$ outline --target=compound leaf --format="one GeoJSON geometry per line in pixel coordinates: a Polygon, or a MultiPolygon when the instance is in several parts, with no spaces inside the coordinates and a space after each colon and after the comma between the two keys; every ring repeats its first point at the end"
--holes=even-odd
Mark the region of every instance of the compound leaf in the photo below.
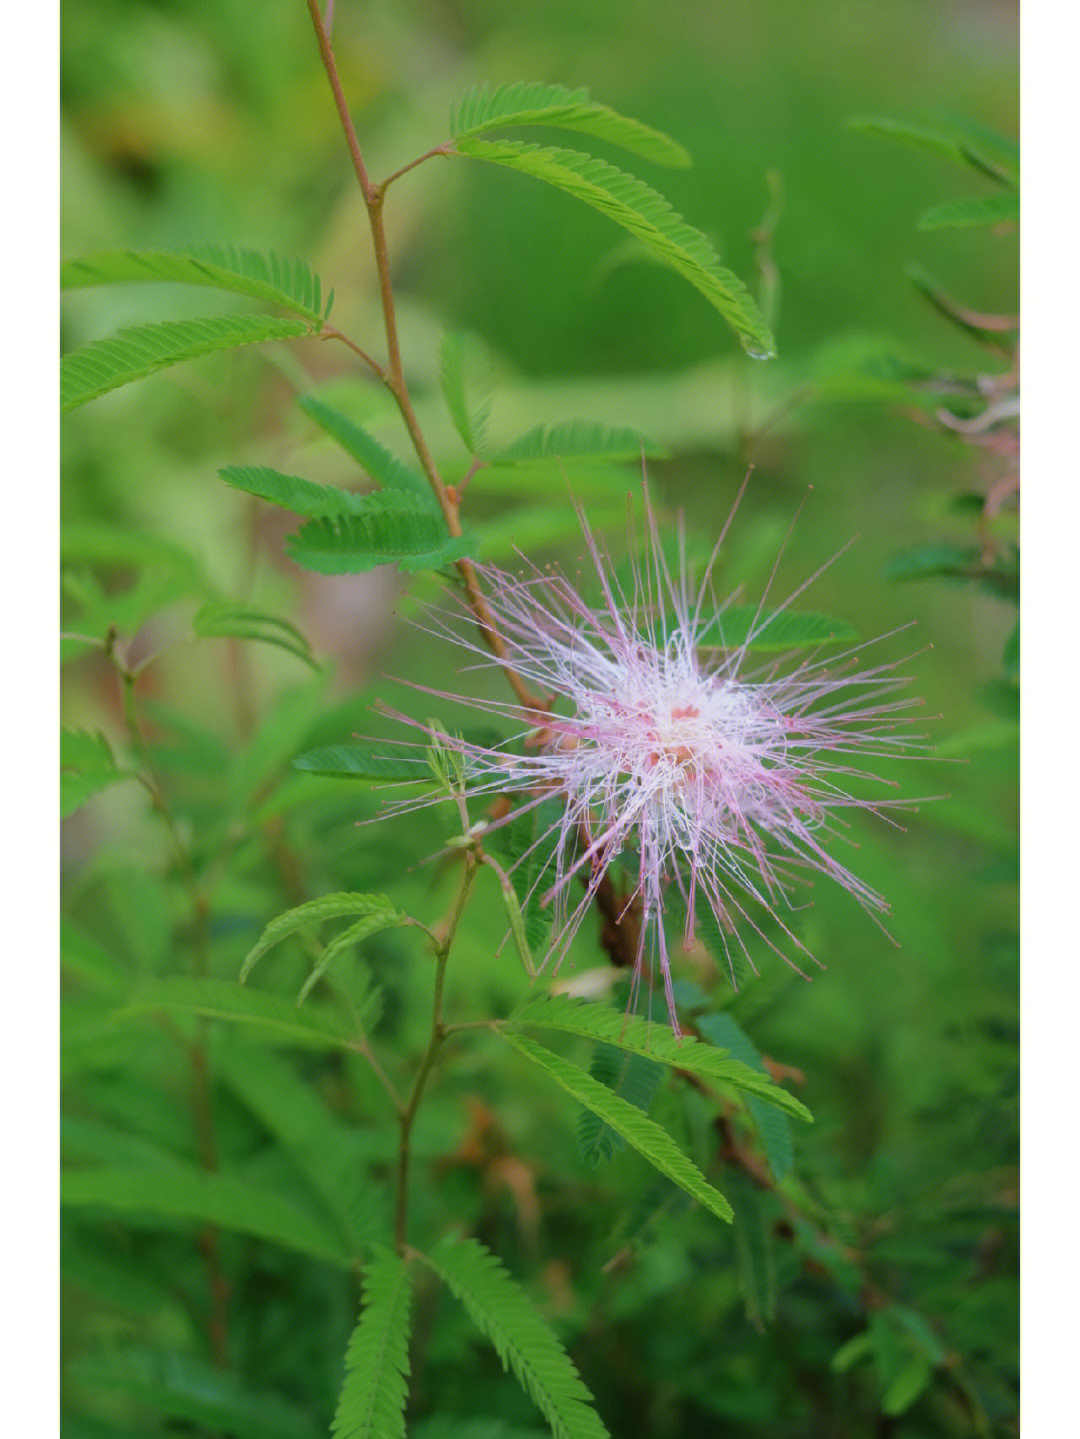
{"type": "Polygon", "coordinates": [[[507,1041],[549,1074],[551,1078],[619,1135],[668,1178],[720,1218],[731,1222],[732,1210],[724,1196],[711,1186],[697,1167],[678,1147],[663,1128],[649,1119],[637,1108],[577,1067],[523,1035],[501,1027],[500,1032],[507,1041]]]}
{"type": "Polygon", "coordinates": [[[392,927],[406,922],[406,916],[396,909],[384,895],[347,892],[338,892],[304,903],[278,916],[267,925],[258,941],[245,958],[240,975],[241,984],[246,980],[258,959],[270,949],[287,937],[308,926],[335,918],[355,916],[376,917],[383,922],[381,927],[392,927]]]}
{"type": "Polygon", "coordinates": [[[608,1439],[607,1431],[592,1406],[592,1397],[567,1354],[532,1304],[494,1255],[476,1240],[455,1241],[448,1238],[421,1259],[448,1285],[479,1329],[490,1339],[505,1369],[509,1368],[543,1413],[557,1439],[608,1439]]]}
{"type": "Polygon", "coordinates": [[[766,1076],[724,1051],[685,1035],[678,1038],[666,1024],[654,1024],[605,1004],[558,995],[530,999],[501,1024],[515,1028],[534,1027],[570,1033],[607,1043],[619,1049],[643,1055],[647,1059],[709,1079],[730,1084],[802,1119],[813,1120],[801,1102],[766,1076]]]}
{"type": "Polygon", "coordinates": [[[61,364],[61,409],[66,412],[116,388],[183,361],[217,351],[278,339],[296,338],[314,333],[312,323],[268,316],[236,315],[150,324],[122,330],[109,339],[95,341],[63,357],[61,364]]]}
{"type": "Polygon", "coordinates": [[[626,428],[609,428],[597,423],[585,421],[572,421],[549,426],[541,424],[518,438],[496,455],[490,462],[493,466],[519,466],[540,463],[556,459],[602,458],[619,461],[640,461],[643,454],[648,458],[664,458],[666,453],[637,431],[626,428]]]}
{"type": "Polygon", "coordinates": [[[754,299],[734,274],[721,266],[714,248],[705,236],[687,224],[653,188],[604,161],[579,152],[529,145],[513,141],[489,141],[465,136],[456,142],[459,153],[515,169],[544,181],[592,206],[643,241],[656,255],[679,272],[707,298],[734,329],[747,353],[756,358],[773,358],[776,342],[754,299]]]}
{"type": "Polygon", "coordinates": [[[424,508],[437,512],[437,503],[427,480],[419,473],[403,463],[355,422],[315,397],[308,396],[299,401],[299,406],[383,488],[411,496],[424,508]]]}
{"type": "Polygon", "coordinates": [[[404,1409],[407,1396],[409,1323],[411,1287],[407,1263],[392,1251],[381,1250],[365,1270],[362,1312],[346,1352],[346,1376],[332,1425],[334,1439],[405,1439],[404,1409]]]}
{"type": "Polygon", "coordinates": [[[106,284],[151,282],[192,284],[245,295],[281,305],[314,322],[319,328],[329,312],[329,301],[323,310],[320,280],[302,260],[284,260],[275,255],[231,247],[207,246],[180,253],[121,251],[99,252],[67,261],[61,267],[61,287],[72,288],[106,284]]]}
{"type": "Polygon", "coordinates": [[[569,130],[598,137],[652,162],[676,168],[685,168],[691,163],[690,156],[682,146],[666,135],[638,121],[621,115],[607,106],[591,101],[587,89],[570,90],[563,86],[521,82],[500,86],[492,91],[485,85],[472,88],[451,112],[451,134],[456,138],[475,135],[497,128],[538,125],[569,130]]]}

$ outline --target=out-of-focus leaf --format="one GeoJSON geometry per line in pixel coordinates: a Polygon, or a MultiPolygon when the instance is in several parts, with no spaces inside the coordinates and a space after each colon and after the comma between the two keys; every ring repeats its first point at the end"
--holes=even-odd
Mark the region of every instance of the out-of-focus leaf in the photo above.
{"type": "Polygon", "coordinates": [[[318,1439],[324,1431],[304,1408],[279,1395],[250,1389],[234,1374],[192,1356],[174,1351],[162,1351],[131,1345],[81,1355],[70,1367],[70,1378],[83,1388],[113,1392],[170,1420],[198,1426],[198,1431],[227,1434],[236,1439],[318,1439]]]}
{"type": "Polygon", "coordinates": [[[61,750],[61,796],[62,816],[66,818],[85,803],[95,794],[128,776],[126,772],[119,768],[108,742],[102,734],[66,729],[62,731],[61,750]]]}
{"type": "Polygon", "coordinates": [[[98,1208],[121,1213],[140,1211],[169,1219],[190,1220],[261,1238],[290,1249],[344,1267],[352,1261],[336,1236],[274,1193],[260,1190],[246,1180],[193,1167],[185,1171],[175,1164],[160,1172],[143,1167],[106,1167],[68,1171],[62,1182],[62,1201],[66,1206],[98,1208]]]}
{"type": "MultiPolygon", "coordinates": [[[[747,1095],[747,1105],[758,1129],[770,1166],[777,1181],[783,1180],[794,1165],[793,1140],[788,1116],[763,1102],[756,1095],[747,1095]]],[[[756,1047],[730,1014],[724,1012],[698,1016],[696,1022],[700,1031],[715,1044],[724,1048],[751,1068],[766,1074],[766,1067],[756,1047]]]]}
{"type": "Polygon", "coordinates": [[[959,163],[966,164],[1006,184],[1015,185],[1019,175],[1018,145],[970,120],[951,119],[937,123],[925,123],[889,117],[868,117],[849,120],[851,127],[864,133],[935,152],[959,163]]]}
{"type": "Polygon", "coordinates": [[[354,743],[324,747],[298,756],[292,763],[296,769],[330,777],[371,780],[412,780],[429,781],[431,776],[425,759],[421,756],[414,759],[403,753],[394,753],[394,746],[387,746],[388,754],[379,754],[376,746],[354,743]]]}
{"type": "Polygon", "coordinates": [[[918,220],[918,229],[926,231],[950,228],[966,228],[990,226],[1019,220],[1019,196],[1014,192],[1003,192],[981,197],[964,197],[939,203],[925,211],[918,220]]]}
{"type": "Polygon", "coordinates": [[[240,603],[224,601],[207,603],[194,615],[193,626],[195,633],[201,637],[229,637],[255,640],[281,648],[318,670],[318,665],[306,639],[296,627],[281,618],[258,611],[240,603]]]}
{"type": "Polygon", "coordinates": [[[639,432],[626,428],[610,428],[589,421],[571,421],[550,426],[540,425],[521,436],[494,456],[490,463],[497,467],[526,465],[548,461],[554,458],[578,458],[639,461],[644,453],[646,458],[663,458],[665,453],[639,432]]]}
{"type": "Polygon", "coordinates": [[[483,444],[491,403],[492,379],[486,350],[477,338],[464,332],[447,332],[443,337],[440,349],[440,377],[443,395],[456,430],[470,454],[479,455],[483,444]]]}
{"type": "MultiPolygon", "coordinates": [[[[246,1026],[255,1035],[280,1044],[323,1050],[352,1048],[355,1040],[354,1033],[336,1012],[307,1006],[301,1011],[292,1000],[230,981],[173,976],[145,982],[137,988],[119,1013],[118,1018],[157,1012],[181,1015],[196,1015],[246,1026]]],[[[353,1002],[363,1020],[368,1003],[374,1003],[377,997],[357,995],[353,1002]]]]}

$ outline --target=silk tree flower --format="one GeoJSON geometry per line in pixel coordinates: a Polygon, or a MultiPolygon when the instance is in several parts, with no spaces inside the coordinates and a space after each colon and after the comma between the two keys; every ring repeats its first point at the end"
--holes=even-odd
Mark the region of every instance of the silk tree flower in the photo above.
{"type": "MultiPolygon", "coordinates": [[[[829,659],[798,650],[762,666],[753,659],[752,642],[823,572],[821,568],[773,611],[764,609],[776,564],[753,623],[738,645],[725,645],[724,622],[732,600],[717,603],[712,571],[743,491],[721,532],[699,585],[691,590],[681,526],[679,570],[669,567],[646,490],[649,554],[623,586],[579,513],[602,602],[591,606],[564,574],[527,565],[518,575],[478,565],[493,618],[507,646],[501,662],[491,655],[474,628],[434,610],[429,627],[476,656],[476,666],[508,665],[552,707],[541,716],[509,702],[467,699],[424,687],[424,692],[499,713],[519,726],[514,738],[489,747],[440,734],[440,742],[458,750],[468,777],[468,796],[522,797],[513,814],[558,797],[558,819],[536,843],[555,850],[540,902],[554,906],[554,936],[545,961],[558,968],[606,872],[618,856],[630,857],[641,927],[632,987],[636,994],[646,960],[659,964],[673,1027],[678,1031],[664,922],[665,897],[674,885],[685,904],[685,944],[692,942],[701,905],[712,911],[734,976],[730,943],[738,944],[753,968],[741,931],[749,927],[779,954],[760,921],[770,915],[793,947],[813,958],[782,916],[796,905],[796,892],[817,873],[841,885],[873,917],[888,910],[886,901],[829,852],[849,809],[881,812],[899,800],[858,798],[848,787],[877,778],[863,761],[902,754],[917,745],[903,712],[923,701],[894,697],[910,680],[895,673],[904,660],[859,668],[865,643],[829,659]]],[[[390,810],[411,809],[432,799],[391,801],[390,810]]],[[[436,731],[397,715],[430,735],[436,731]]]]}

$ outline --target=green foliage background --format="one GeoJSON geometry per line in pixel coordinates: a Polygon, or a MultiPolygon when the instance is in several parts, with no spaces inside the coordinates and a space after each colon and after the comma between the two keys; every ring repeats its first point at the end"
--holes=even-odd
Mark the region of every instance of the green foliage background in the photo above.
{"type": "MultiPolygon", "coordinates": [[[[371,171],[381,176],[446,137],[449,108],[474,83],[542,79],[573,85],[679,139],[695,164],[662,174],[664,193],[756,290],[754,230],[769,206],[766,172],[781,174],[785,201],[772,249],[780,284],[777,361],[754,365],[694,289],[634,253],[605,219],[521,175],[438,159],[394,186],[386,210],[406,365],[424,429],[451,475],[468,467],[438,392],[440,333],[473,330],[493,351],[492,439],[503,444],[536,424],[583,418],[644,430],[669,456],[649,463],[655,498],[703,540],[717,532],[751,459],[756,472],[723,556],[722,577],[756,600],[806,486],[814,487],[780,566],[780,597],[859,533],[807,599],[870,637],[914,618],[917,680],[942,754],[968,762],[904,766],[907,793],[952,796],[911,816],[906,834],[860,822],[855,868],[891,899],[895,949],[844,896],[819,883],[800,929],[828,970],[807,986],[771,955],[736,997],[706,957],[689,956],[682,974],[728,1049],[734,1032],[806,1077],[796,1088],[817,1122],[794,1127],[793,1213],[723,1162],[709,1113],[665,1087],[650,1108],[748,1219],[732,1232],[613,1143],[595,1168],[579,1156],[576,1106],[507,1045],[470,1040],[433,1089],[417,1124],[415,1225],[434,1236],[461,1225],[498,1253],[561,1334],[613,1435],[995,1435],[1015,1432],[1016,1068],[1014,679],[1001,659],[1016,613],[1001,587],[935,575],[903,585],[886,577],[898,551],[972,540],[962,496],[987,489],[984,456],[910,420],[896,390],[853,381],[860,355],[905,354],[935,371],[985,367],[977,345],[927,307],[902,273],[915,260],[981,312],[1016,308],[1015,238],[977,230],[916,231],[930,204],[993,187],[933,156],[847,129],[851,115],[962,116],[1012,136],[1017,89],[1013,7],[896,0],[738,0],[734,3],[339,3],[333,38],[371,171]]],[[[360,1290],[341,1258],[385,1237],[384,1191],[394,1143],[381,1095],[357,1056],[261,1047],[208,1027],[219,1173],[200,1170],[184,1045],[152,1016],[114,1018],[150,980],[191,973],[197,940],[187,884],[143,788],[120,779],[76,811],[66,826],[65,1155],[83,1186],[65,1212],[65,1401],[71,1435],[325,1433],[337,1401],[360,1290]],[[204,1259],[193,1239],[212,1208],[229,1295],[226,1374],[210,1365],[204,1259]],[[191,1200],[162,1221],[154,1186],[191,1200]]],[[[68,630],[114,619],[140,656],[189,633],[200,602],[237,600],[294,622],[323,668],[313,673],[291,635],[285,648],[210,637],[170,648],[144,672],[138,695],[155,766],[211,904],[204,947],[208,975],[228,982],[267,921],[292,903],[341,890],[377,891],[434,925],[454,890],[450,866],[415,864],[441,843],[433,816],[357,828],[379,805],[369,787],[294,771],[296,754],[389,727],[368,709],[376,693],[423,718],[424,705],[382,677],[493,687],[451,674],[444,648],[404,620],[440,589],[431,575],[314,576],[290,565],[279,515],[218,480],[221,465],[266,465],[339,486],[358,477],[295,400],[317,390],[409,458],[390,402],[331,346],[312,340],[210,356],[99,399],[64,421],[68,630]]],[[[334,321],[379,351],[382,330],[368,234],[304,8],[297,0],[68,1],[64,8],[65,254],[225,243],[305,257],[335,294],[334,321]]],[[[416,1300],[410,1434],[505,1439],[536,1432],[536,1414],[443,1291],[416,1300]]],[[[579,547],[559,468],[478,473],[467,504],[486,558],[511,562],[512,546],[573,564],[579,547]]],[[[483,874],[447,979],[458,1014],[505,1012],[527,994],[494,878],[483,874]]],[[[414,931],[387,930],[361,951],[383,994],[375,1036],[404,1062],[420,1053],[428,1021],[431,964],[414,931]]],[[[238,312],[211,292],[136,286],[72,292],[64,308],[66,349],[151,320],[238,312]]],[[[66,640],[64,723],[125,745],[115,673],[89,646],[66,640]]],[[[628,471],[580,466],[569,477],[614,553],[622,544],[628,471]]],[[[263,961],[269,988],[293,994],[308,971],[303,950],[286,945],[263,961]]],[[[597,962],[594,944],[578,942],[577,970],[597,962]]]]}

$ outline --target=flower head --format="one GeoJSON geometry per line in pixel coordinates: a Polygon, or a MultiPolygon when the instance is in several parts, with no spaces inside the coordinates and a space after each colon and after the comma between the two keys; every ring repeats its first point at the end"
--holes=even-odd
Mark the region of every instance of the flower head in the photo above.
{"type": "Polygon", "coordinates": [[[797,650],[760,668],[753,645],[816,576],[769,612],[762,601],[748,627],[743,606],[740,637],[725,636],[725,619],[738,613],[715,599],[712,575],[734,508],[696,590],[691,590],[683,543],[676,573],[668,565],[647,491],[648,557],[621,586],[582,517],[585,540],[602,599],[591,606],[563,574],[530,567],[518,576],[480,565],[491,614],[506,645],[499,661],[474,636],[435,614],[434,629],[476,654],[481,665],[506,665],[551,703],[542,716],[511,703],[464,701],[501,712],[523,726],[513,739],[492,747],[452,739],[464,762],[469,795],[521,795],[526,808],[557,796],[559,817],[539,842],[554,848],[542,900],[555,906],[554,936],[548,958],[557,967],[613,861],[629,854],[636,879],[629,900],[641,914],[634,983],[640,980],[645,959],[658,959],[673,1025],[678,1030],[663,917],[666,896],[674,885],[685,903],[685,941],[690,944],[702,904],[714,915],[723,944],[736,943],[753,966],[740,932],[747,925],[775,948],[760,924],[770,914],[795,948],[807,952],[779,911],[794,908],[794,889],[816,871],[839,883],[871,914],[887,910],[886,901],[837,860],[827,848],[848,808],[882,811],[891,801],[858,798],[847,789],[852,780],[874,779],[861,758],[901,754],[914,743],[901,712],[922,701],[893,697],[909,680],[894,673],[901,661],[858,668],[862,644],[826,660],[797,650]]]}

